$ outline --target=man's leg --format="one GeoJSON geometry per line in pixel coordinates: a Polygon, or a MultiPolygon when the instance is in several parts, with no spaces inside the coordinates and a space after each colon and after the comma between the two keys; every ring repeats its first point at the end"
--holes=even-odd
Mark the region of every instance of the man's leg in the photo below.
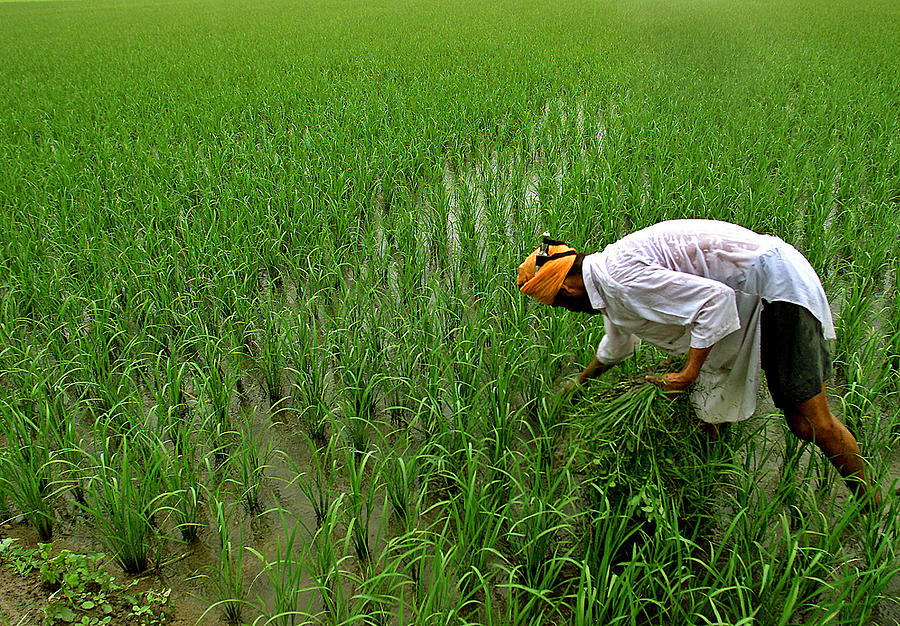
{"type": "MultiPolygon", "coordinates": [[[[831,412],[827,400],[824,382],[821,392],[808,400],[797,405],[793,409],[785,410],[785,414],[790,431],[802,440],[815,443],[843,477],[850,491],[858,498],[863,499],[871,490],[865,477],[865,464],[855,437],[831,412]]],[[[872,500],[870,504],[878,505],[881,500],[876,490],[871,496],[872,500]]]]}

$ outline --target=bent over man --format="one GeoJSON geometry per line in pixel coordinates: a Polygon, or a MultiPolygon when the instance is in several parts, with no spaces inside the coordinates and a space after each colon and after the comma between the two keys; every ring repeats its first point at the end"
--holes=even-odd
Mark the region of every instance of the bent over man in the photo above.
{"type": "Polygon", "coordinates": [[[715,425],[743,420],[754,414],[761,366],[776,406],[783,410],[791,432],[802,440],[815,443],[837,469],[856,498],[868,493],[864,464],[856,439],[828,408],[824,381],[832,375],[831,359],[825,341],[835,338],[832,316],[820,280],[806,259],[794,248],[777,237],[759,234],[733,224],[708,220],[665,221],[626,236],[598,253],[583,256],[561,242],[551,242],[547,250],[536,249],[519,267],[517,282],[521,291],[545,304],[579,312],[602,313],[606,331],[594,358],[577,379],[579,384],[631,355],[643,340],[672,355],[688,355],[683,370],[648,380],[671,392],[691,388],[691,400],[701,421],[715,425]]]}

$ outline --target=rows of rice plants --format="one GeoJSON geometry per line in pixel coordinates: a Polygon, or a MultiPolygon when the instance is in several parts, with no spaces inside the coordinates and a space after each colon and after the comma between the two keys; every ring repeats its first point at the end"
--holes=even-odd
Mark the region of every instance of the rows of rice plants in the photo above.
{"type": "Polygon", "coordinates": [[[653,1],[534,3],[383,4],[184,2],[127,6],[101,0],[0,5],[0,79],[13,87],[0,93],[0,512],[45,540],[85,534],[124,574],[157,574],[176,587],[173,604],[191,593],[201,598],[208,618],[234,623],[665,624],[887,624],[898,615],[897,445],[900,434],[899,220],[897,33],[881,25],[897,13],[888,1],[848,15],[849,3],[665,4],[653,1]],[[884,510],[866,517],[822,457],[791,438],[781,418],[761,413],[710,443],[699,431],[683,398],[669,399],[634,381],[674,365],[649,348],[573,397],[560,392],[560,383],[588,361],[602,334],[600,320],[544,309],[514,289],[514,269],[545,229],[589,252],[632,230],[675,216],[724,219],[783,237],[809,255],[834,305],[838,329],[833,405],[858,437],[884,496],[884,510]]]}

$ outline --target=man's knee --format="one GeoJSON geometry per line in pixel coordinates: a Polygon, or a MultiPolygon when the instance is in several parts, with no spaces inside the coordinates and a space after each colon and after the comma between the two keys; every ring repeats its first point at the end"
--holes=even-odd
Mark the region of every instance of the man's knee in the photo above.
{"type": "Polygon", "coordinates": [[[784,411],[789,428],[793,434],[803,441],[815,442],[817,440],[827,439],[841,427],[828,407],[823,384],[823,392],[804,402],[790,409],[784,411]]]}
{"type": "Polygon", "coordinates": [[[796,410],[785,412],[787,423],[790,430],[794,435],[803,441],[811,442],[814,441],[816,429],[815,426],[808,417],[796,410]]]}
{"type": "Polygon", "coordinates": [[[831,412],[806,412],[795,410],[786,414],[789,427],[792,433],[803,441],[816,442],[821,442],[838,435],[842,425],[831,412]]]}

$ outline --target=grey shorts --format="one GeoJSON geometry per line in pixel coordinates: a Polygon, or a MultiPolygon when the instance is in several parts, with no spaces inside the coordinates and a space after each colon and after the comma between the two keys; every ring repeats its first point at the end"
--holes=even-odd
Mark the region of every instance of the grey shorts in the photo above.
{"type": "Polygon", "coordinates": [[[788,409],[808,400],[821,392],[823,382],[833,374],[831,354],[823,335],[821,324],[813,314],[802,306],[780,301],[764,302],[761,317],[761,365],[766,374],[768,387],[777,408],[788,409]]]}

